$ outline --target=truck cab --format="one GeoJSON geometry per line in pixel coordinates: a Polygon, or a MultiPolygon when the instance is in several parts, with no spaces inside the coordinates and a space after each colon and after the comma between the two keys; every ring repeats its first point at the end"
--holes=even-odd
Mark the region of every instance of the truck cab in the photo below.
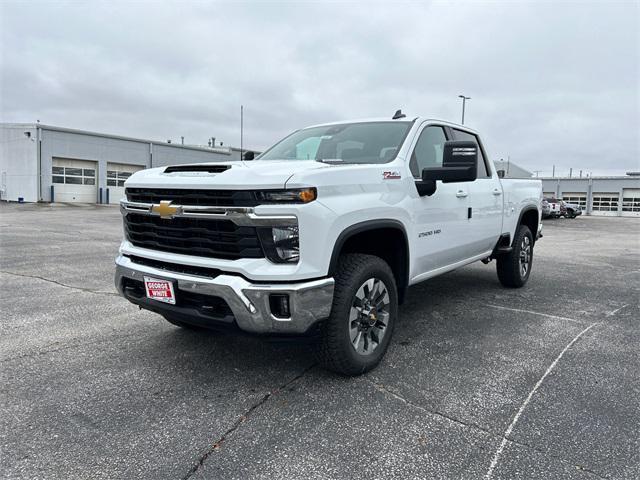
{"type": "Polygon", "coordinates": [[[499,280],[508,288],[524,287],[531,273],[534,244],[541,235],[541,181],[500,179],[478,133],[461,125],[427,118],[408,118],[398,113],[392,118],[347,121],[311,126],[292,133],[251,161],[161,167],[135,173],[126,181],[125,197],[121,202],[125,234],[116,263],[116,287],[125,298],[181,327],[231,328],[262,335],[315,336],[318,358],[329,369],[349,376],[362,373],[378,365],[391,339],[400,306],[409,286],[476,261],[496,261],[499,280]]]}

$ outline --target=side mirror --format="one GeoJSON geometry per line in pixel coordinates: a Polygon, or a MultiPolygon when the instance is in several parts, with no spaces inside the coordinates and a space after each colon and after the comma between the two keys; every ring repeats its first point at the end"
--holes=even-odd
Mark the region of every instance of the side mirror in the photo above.
{"type": "Polygon", "coordinates": [[[497,170],[497,174],[499,178],[505,178],[505,170],[497,170]]]}
{"type": "Polygon", "coordinates": [[[422,174],[422,182],[440,180],[445,183],[454,182],[469,182],[477,179],[478,147],[476,143],[472,141],[446,141],[444,146],[442,167],[428,168],[423,169],[422,174]]]}
{"type": "Polygon", "coordinates": [[[252,151],[248,151],[244,153],[243,158],[245,160],[254,160],[255,156],[255,153],[252,151]]]}

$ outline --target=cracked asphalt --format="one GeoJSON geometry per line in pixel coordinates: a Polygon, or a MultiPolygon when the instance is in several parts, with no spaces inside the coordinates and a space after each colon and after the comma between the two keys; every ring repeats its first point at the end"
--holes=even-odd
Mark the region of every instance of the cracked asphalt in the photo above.
{"type": "Polygon", "coordinates": [[[255,338],[183,331],[117,297],[113,285],[113,262],[121,236],[120,212],[113,207],[0,204],[0,475],[4,478],[148,478],[152,479],[429,478],[605,478],[640,478],[640,219],[591,217],[545,221],[545,236],[536,247],[532,278],[523,290],[505,290],[498,284],[494,265],[475,264],[413,287],[400,311],[401,318],[385,360],[376,370],[358,378],[341,378],[315,367],[309,344],[269,343],[255,338]]]}

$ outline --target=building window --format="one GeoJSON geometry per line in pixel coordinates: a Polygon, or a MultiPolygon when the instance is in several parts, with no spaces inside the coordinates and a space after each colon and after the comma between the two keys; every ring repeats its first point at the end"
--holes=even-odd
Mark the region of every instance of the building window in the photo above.
{"type": "Polygon", "coordinates": [[[633,212],[640,213],[640,190],[638,190],[637,193],[624,191],[623,194],[622,207],[622,211],[627,212],[633,212]]]}
{"type": "Polygon", "coordinates": [[[52,183],[57,184],[74,184],[95,185],[95,169],[85,169],[70,167],[52,166],[52,183]]]}
{"type": "Polygon", "coordinates": [[[567,203],[579,205],[581,210],[585,212],[587,205],[587,199],[586,194],[576,193],[571,193],[567,192],[562,194],[562,200],[567,203]]]}
{"type": "Polygon", "coordinates": [[[132,175],[132,173],[118,170],[107,170],[107,186],[119,187],[123,187],[124,183],[127,178],[132,175]]]}
{"type": "Polygon", "coordinates": [[[618,211],[619,194],[615,193],[593,193],[593,211],[608,212],[614,212],[618,211]]]}

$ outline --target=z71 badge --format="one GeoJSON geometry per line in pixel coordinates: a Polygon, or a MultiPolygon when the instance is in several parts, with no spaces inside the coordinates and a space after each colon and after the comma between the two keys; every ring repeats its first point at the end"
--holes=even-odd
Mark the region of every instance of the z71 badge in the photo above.
{"type": "Polygon", "coordinates": [[[386,171],[384,172],[383,173],[383,178],[384,180],[395,179],[401,179],[401,175],[400,172],[396,171],[386,171]]]}

